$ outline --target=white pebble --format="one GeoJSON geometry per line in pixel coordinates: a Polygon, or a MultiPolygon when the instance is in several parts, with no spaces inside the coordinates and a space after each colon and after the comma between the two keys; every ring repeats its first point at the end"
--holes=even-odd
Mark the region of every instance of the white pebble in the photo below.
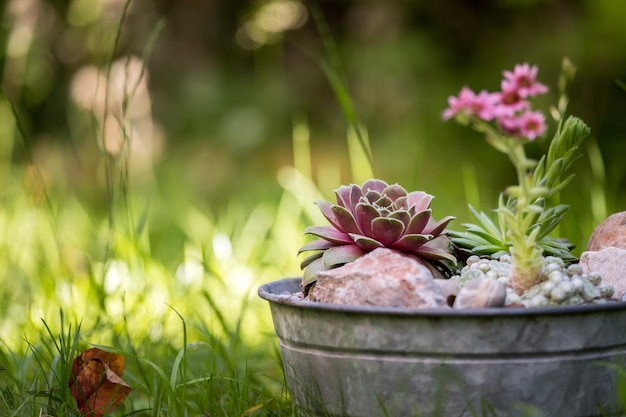
{"type": "Polygon", "coordinates": [[[558,302],[562,301],[568,296],[567,292],[563,290],[560,286],[558,286],[552,290],[550,294],[550,298],[555,301],[558,302]]]}
{"type": "Polygon", "coordinates": [[[548,264],[544,264],[544,271],[549,272],[555,271],[559,271],[563,268],[561,266],[555,263],[546,263],[548,264]]]}
{"type": "Polygon", "coordinates": [[[526,303],[527,307],[539,307],[546,306],[548,305],[548,301],[546,297],[542,295],[538,295],[532,298],[526,303]]]}
{"type": "Polygon", "coordinates": [[[572,276],[577,275],[581,275],[583,272],[582,267],[578,264],[572,264],[567,267],[567,271],[568,275],[572,276]]]}
{"type": "Polygon", "coordinates": [[[603,284],[598,287],[600,291],[602,298],[608,298],[612,297],[614,293],[614,289],[612,286],[603,284]]]}
{"type": "Polygon", "coordinates": [[[486,271],[486,274],[485,274],[487,278],[494,279],[494,280],[498,278],[498,276],[496,272],[492,270],[486,271]]]}
{"type": "Polygon", "coordinates": [[[570,282],[572,286],[575,291],[578,291],[582,289],[584,285],[583,279],[579,276],[573,276],[570,282]]]}
{"type": "Polygon", "coordinates": [[[556,270],[549,273],[548,278],[551,281],[557,284],[563,281],[564,278],[562,273],[560,271],[556,271],[556,270]]]}
{"type": "Polygon", "coordinates": [[[551,291],[557,286],[552,282],[550,281],[547,282],[545,282],[542,286],[542,290],[544,295],[549,296],[551,291]]]}
{"type": "Polygon", "coordinates": [[[592,284],[597,286],[598,285],[601,283],[602,279],[601,275],[597,273],[591,273],[590,275],[589,273],[588,279],[592,284]]]}
{"type": "Polygon", "coordinates": [[[562,282],[558,284],[558,288],[559,288],[566,293],[567,297],[568,296],[572,293],[574,288],[570,281],[563,281],[562,282]]]}

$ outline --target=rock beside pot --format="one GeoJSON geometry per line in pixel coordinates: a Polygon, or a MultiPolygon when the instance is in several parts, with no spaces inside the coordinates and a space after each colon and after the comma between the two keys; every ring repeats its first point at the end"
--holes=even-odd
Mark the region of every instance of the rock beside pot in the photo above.
{"type": "Polygon", "coordinates": [[[614,292],[613,297],[619,300],[626,301],[626,279],[624,279],[624,271],[626,271],[626,249],[614,247],[608,247],[597,251],[586,251],[581,254],[580,265],[584,273],[588,274],[592,273],[597,274],[602,277],[602,282],[613,287],[614,292]]]}
{"type": "Polygon", "coordinates": [[[613,214],[606,219],[596,227],[589,239],[587,247],[587,251],[599,251],[608,247],[614,247],[626,250],[626,211],[613,214]]]}
{"type": "Polygon", "coordinates": [[[341,267],[317,273],[317,282],[309,294],[309,299],[315,301],[338,304],[417,308],[448,308],[445,295],[440,286],[435,283],[435,278],[430,269],[418,258],[385,248],[379,248],[341,267]]]}
{"type": "Polygon", "coordinates": [[[626,212],[618,212],[610,216],[596,227],[589,240],[586,251],[581,254],[580,262],[583,272],[589,274],[593,273],[598,274],[602,277],[603,282],[613,287],[614,291],[614,298],[625,301],[626,295],[626,280],[624,274],[626,267],[626,212]]]}

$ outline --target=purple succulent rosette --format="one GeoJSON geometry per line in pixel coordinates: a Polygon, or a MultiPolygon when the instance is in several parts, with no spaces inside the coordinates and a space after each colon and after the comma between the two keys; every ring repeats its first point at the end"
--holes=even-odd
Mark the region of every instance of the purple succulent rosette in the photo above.
{"type": "Polygon", "coordinates": [[[326,201],[315,202],[328,222],[329,226],[310,226],[304,232],[318,238],[302,247],[299,252],[316,251],[300,264],[304,271],[302,286],[305,287],[315,282],[317,271],[330,269],[352,261],[377,248],[385,247],[416,256],[427,261],[436,262],[448,261],[456,264],[456,258],[449,252],[447,244],[441,244],[440,238],[444,237],[444,230],[455,217],[448,216],[438,221],[433,220],[430,206],[433,196],[421,191],[408,192],[398,184],[391,185],[380,179],[367,180],[361,187],[354,184],[342,186],[336,190],[336,205],[326,201]]]}

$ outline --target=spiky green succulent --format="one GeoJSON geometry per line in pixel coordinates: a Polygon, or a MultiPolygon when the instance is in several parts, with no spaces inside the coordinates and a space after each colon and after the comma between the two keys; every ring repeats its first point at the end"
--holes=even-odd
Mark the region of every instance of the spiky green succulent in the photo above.
{"type": "MultiPolygon", "coordinates": [[[[558,194],[572,179],[574,175],[567,172],[578,156],[578,150],[590,133],[588,126],[578,118],[570,116],[566,121],[561,123],[550,144],[547,155],[542,157],[528,177],[533,189],[544,188],[546,192],[531,201],[534,212],[533,216],[528,218],[528,229],[524,232],[528,236],[533,235],[538,247],[545,256],[557,256],[568,263],[576,260],[570,251],[574,246],[566,239],[553,238],[549,235],[558,225],[570,206],[561,204],[549,207],[548,199],[558,194]]],[[[503,214],[515,210],[517,198],[505,198],[501,193],[497,212],[497,222],[493,221],[486,213],[477,211],[470,206],[470,210],[476,221],[476,224],[466,223],[464,232],[452,231],[448,232],[459,257],[473,255],[497,257],[509,253],[512,245],[508,225],[503,214]]]]}
{"type": "Polygon", "coordinates": [[[336,190],[336,205],[326,201],[316,201],[317,205],[326,219],[331,223],[327,226],[310,226],[304,232],[318,238],[302,247],[299,252],[316,251],[302,262],[301,266],[304,270],[302,284],[304,289],[315,281],[317,272],[333,268],[352,261],[377,248],[388,248],[411,254],[433,263],[444,262],[456,263],[456,259],[442,240],[445,236],[444,231],[448,224],[454,217],[448,216],[436,222],[431,217],[432,211],[430,207],[433,196],[421,191],[408,192],[398,184],[389,185],[384,180],[372,179],[359,186],[354,184],[342,186],[336,190]]]}

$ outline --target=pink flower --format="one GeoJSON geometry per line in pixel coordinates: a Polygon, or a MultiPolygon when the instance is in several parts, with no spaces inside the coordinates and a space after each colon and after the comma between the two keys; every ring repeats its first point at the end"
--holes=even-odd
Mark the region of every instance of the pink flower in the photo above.
{"type": "Polygon", "coordinates": [[[519,119],[512,114],[508,115],[503,115],[497,118],[497,122],[499,129],[508,136],[519,137],[521,136],[520,133],[519,119]]]}
{"type": "Polygon", "coordinates": [[[499,105],[495,116],[513,115],[517,112],[526,109],[530,107],[530,103],[523,98],[519,93],[519,91],[516,86],[504,79],[501,84],[501,92],[497,94],[499,97],[499,105]]]}
{"type": "Polygon", "coordinates": [[[513,88],[516,89],[520,97],[524,98],[546,93],[548,89],[546,86],[536,81],[536,78],[538,70],[537,66],[531,66],[527,63],[516,65],[513,72],[505,71],[503,73],[506,82],[510,83],[513,88]]]}
{"type": "Polygon", "coordinates": [[[492,120],[496,115],[495,111],[499,98],[499,94],[489,93],[483,89],[477,96],[472,90],[467,87],[463,87],[458,97],[452,96],[448,98],[449,108],[445,109],[443,113],[443,118],[447,120],[457,115],[476,116],[483,120],[488,121],[492,120]]]}
{"type": "Polygon", "coordinates": [[[545,117],[542,112],[529,110],[520,114],[500,117],[497,119],[498,125],[502,132],[514,137],[525,138],[531,141],[542,135],[546,128],[545,121],[545,117]]]}
{"type": "Polygon", "coordinates": [[[520,135],[526,138],[531,141],[543,134],[546,128],[545,121],[545,117],[542,112],[536,111],[527,111],[518,116],[518,123],[520,131],[520,135]]]}

